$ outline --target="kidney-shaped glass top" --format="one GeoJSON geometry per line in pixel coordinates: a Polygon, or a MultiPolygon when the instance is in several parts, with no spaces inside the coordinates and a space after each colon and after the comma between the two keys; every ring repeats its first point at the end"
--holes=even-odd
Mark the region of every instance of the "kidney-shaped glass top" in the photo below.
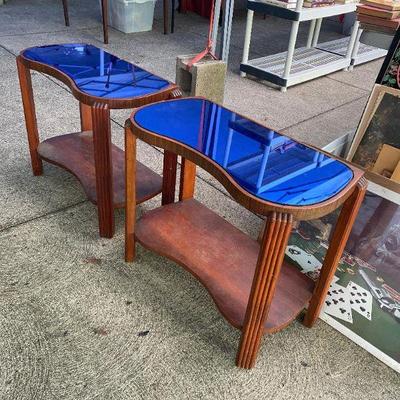
{"type": "Polygon", "coordinates": [[[337,160],[243,117],[210,101],[198,98],[190,98],[156,103],[143,107],[133,114],[133,120],[140,127],[159,135],[182,143],[196,150],[216,162],[244,189],[260,199],[284,205],[297,206],[313,205],[329,199],[341,191],[353,179],[353,172],[349,167],[337,160]]]}
{"type": "Polygon", "coordinates": [[[169,82],[111,54],[104,51],[104,50],[88,44],[60,44],[35,47],[24,50],[21,54],[28,60],[40,62],[58,70],[70,77],[81,91],[89,95],[109,99],[134,98],[154,93],[163,89],[170,85],[169,82]]]}

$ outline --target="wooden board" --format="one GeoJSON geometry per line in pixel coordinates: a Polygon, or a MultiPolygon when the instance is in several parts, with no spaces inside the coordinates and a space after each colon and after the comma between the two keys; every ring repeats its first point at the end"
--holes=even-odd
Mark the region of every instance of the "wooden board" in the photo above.
{"type": "Polygon", "coordinates": [[[365,23],[373,25],[376,25],[391,28],[395,31],[396,30],[397,30],[400,25],[400,18],[388,19],[381,18],[373,16],[358,13],[357,16],[357,20],[361,22],[361,23],[365,23]]]}
{"type": "MultiPolygon", "coordinates": [[[[53,137],[40,143],[38,150],[40,157],[48,162],[64,168],[73,174],[80,182],[89,200],[97,205],[95,171],[93,149],[93,140],[91,131],[84,132],[76,133],[53,137]]],[[[137,162],[137,202],[138,204],[151,198],[160,193],[162,189],[162,178],[157,174],[139,162],[137,162]]],[[[124,151],[112,144],[113,174],[113,190],[114,208],[121,208],[125,206],[125,159],[124,151]]]]}
{"type": "MultiPolygon", "coordinates": [[[[184,201],[167,205],[148,212],[137,223],[135,231],[136,239],[145,247],[178,263],[195,276],[206,288],[214,300],[220,312],[236,328],[242,328],[260,247],[257,241],[242,232],[194,199],[184,201]]],[[[314,286],[314,282],[300,272],[296,267],[284,262],[279,278],[269,314],[266,321],[264,332],[269,333],[275,332],[287,326],[303,309],[311,298],[314,286]]]]}
{"type": "Polygon", "coordinates": [[[381,18],[388,19],[393,19],[399,17],[400,13],[400,11],[393,11],[382,9],[376,7],[360,4],[362,5],[357,5],[357,13],[362,14],[368,15],[381,18]]]}

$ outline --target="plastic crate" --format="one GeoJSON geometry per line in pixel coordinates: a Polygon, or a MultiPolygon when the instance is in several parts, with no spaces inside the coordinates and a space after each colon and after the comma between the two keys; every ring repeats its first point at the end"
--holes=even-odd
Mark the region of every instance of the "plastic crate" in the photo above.
{"type": "Polygon", "coordinates": [[[110,0],[109,5],[109,24],[116,29],[125,33],[142,32],[152,30],[155,4],[156,0],[110,0]]]}

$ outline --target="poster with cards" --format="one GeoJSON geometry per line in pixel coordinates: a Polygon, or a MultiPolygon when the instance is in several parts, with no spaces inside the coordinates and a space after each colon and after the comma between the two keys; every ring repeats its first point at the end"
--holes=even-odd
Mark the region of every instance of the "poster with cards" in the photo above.
{"type": "MultiPolygon", "coordinates": [[[[321,318],[400,373],[400,201],[398,194],[394,201],[390,200],[390,196],[383,197],[369,189],[362,205],[343,255],[325,301],[321,318]]],[[[333,213],[319,220],[302,222],[291,236],[285,255],[311,278],[317,279],[328,244],[329,238],[336,221],[337,213],[333,213]]]]}

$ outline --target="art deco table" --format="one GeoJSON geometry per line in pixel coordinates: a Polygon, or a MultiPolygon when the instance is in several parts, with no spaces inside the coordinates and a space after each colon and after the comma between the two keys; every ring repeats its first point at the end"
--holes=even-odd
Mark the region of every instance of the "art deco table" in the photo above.
{"type": "MultiPolygon", "coordinates": [[[[180,96],[180,92],[175,85],[139,67],[89,44],[64,44],[28,48],[22,51],[17,58],[17,63],[32,165],[34,175],[42,175],[42,159],[66,169],[76,176],[81,183],[89,199],[98,206],[99,229],[101,237],[112,237],[114,233],[114,208],[124,207],[125,201],[124,160],[123,151],[111,143],[110,109],[134,108],[152,102],[180,96]],[[82,132],[53,137],[40,143],[36,118],[30,71],[31,69],[53,76],[68,86],[75,98],[79,101],[82,132]]],[[[137,190],[138,202],[144,201],[161,192],[162,181],[160,176],[138,162],[137,177],[137,190]]],[[[166,153],[164,160],[164,167],[167,171],[176,169],[176,158],[166,153]]]]}
{"type": "Polygon", "coordinates": [[[201,98],[187,98],[156,103],[137,109],[126,123],[125,141],[127,194],[126,215],[126,261],[133,261],[135,254],[135,239],[144,246],[178,263],[194,275],[207,289],[219,310],[229,323],[243,331],[236,362],[242,368],[250,368],[254,365],[262,334],[276,332],[286,326],[308,306],[303,324],[311,327],[317,318],[366,189],[366,182],[361,171],[309,146],[297,142],[216,104],[201,98]],[[135,223],[136,138],[184,157],[184,170],[181,174],[181,186],[180,201],[162,206],[147,213],[135,223]],[[321,269],[320,279],[315,283],[293,266],[284,261],[284,253],[294,220],[315,219],[332,211],[343,206],[321,269]],[[237,202],[251,211],[265,216],[265,225],[258,241],[253,239],[192,198],[194,181],[193,165],[198,165],[210,173],[225,187],[237,202]]]}

